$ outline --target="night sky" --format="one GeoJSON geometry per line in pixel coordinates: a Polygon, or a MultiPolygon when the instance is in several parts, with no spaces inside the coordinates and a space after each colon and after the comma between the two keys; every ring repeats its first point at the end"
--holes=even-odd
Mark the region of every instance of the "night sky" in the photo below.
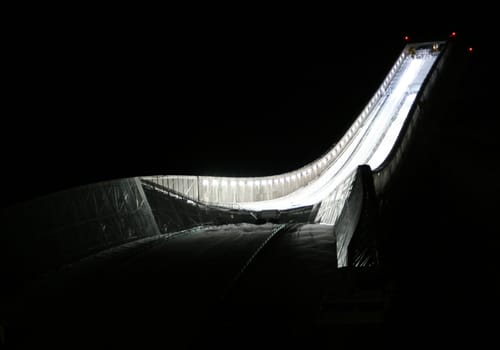
{"type": "Polygon", "coordinates": [[[296,169],[317,158],[337,141],[370,99],[405,45],[404,36],[409,35],[411,41],[445,40],[454,29],[472,43],[478,42],[477,33],[466,28],[461,32],[448,24],[434,31],[428,28],[418,30],[392,29],[381,26],[351,32],[351,27],[326,22],[316,26],[313,21],[290,20],[263,22],[231,20],[198,22],[194,20],[171,26],[143,20],[134,26],[103,22],[99,25],[86,21],[73,23],[74,17],[63,21],[43,23],[42,30],[29,32],[16,59],[16,76],[11,91],[15,107],[3,133],[14,137],[15,143],[3,138],[4,180],[24,187],[4,197],[6,204],[17,202],[55,191],[94,182],[133,176],[164,174],[247,176],[271,175],[296,169]]]}

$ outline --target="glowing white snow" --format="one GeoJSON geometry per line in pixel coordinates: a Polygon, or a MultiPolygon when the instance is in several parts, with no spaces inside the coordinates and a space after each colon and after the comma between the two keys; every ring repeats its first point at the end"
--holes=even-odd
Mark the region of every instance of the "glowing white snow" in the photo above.
{"type": "Polygon", "coordinates": [[[382,94],[376,104],[340,156],[326,169],[322,175],[307,185],[285,196],[267,201],[244,202],[238,203],[240,208],[255,210],[278,209],[284,209],[315,204],[321,201],[333,191],[361,164],[368,164],[373,169],[377,168],[386,158],[393,146],[414,101],[417,93],[437,56],[433,55],[423,55],[416,58],[407,56],[394,77],[391,88],[386,92],[382,94]]]}

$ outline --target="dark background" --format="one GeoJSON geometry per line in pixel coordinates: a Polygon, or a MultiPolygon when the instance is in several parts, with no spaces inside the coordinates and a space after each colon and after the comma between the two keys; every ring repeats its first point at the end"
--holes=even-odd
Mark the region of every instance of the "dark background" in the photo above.
{"type": "MultiPolygon", "coordinates": [[[[495,109],[496,81],[495,29],[483,24],[495,22],[474,12],[459,19],[451,13],[427,11],[417,20],[401,16],[403,23],[392,23],[389,16],[379,16],[376,22],[361,26],[361,16],[345,18],[342,11],[329,12],[321,16],[274,14],[267,17],[265,8],[257,14],[238,11],[227,16],[222,8],[219,14],[163,12],[157,16],[125,15],[118,11],[55,10],[50,16],[38,15],[35,8],[28,19],[23,17],[8,29],[7,36],[14,46],[5,53],[11,59],[5,67],[8,74],[2,122],[2,206],[10,205],[53,192],[89,183],[133,176],[165,174],[249,176],[270,175],[292,170],[318,157],[337,141],[374,93],[405,45],[404,36],[409,35],[410,41],[445,40],[455,31],[464,48],[472,47],[462,74],[447,127],[441,130],[440,160],[432,188],[439,192],[431,197],[433,212],[430,216],[423,207],[414,217],[428,220],[427,229],[416,237],[406,237],[400,241],[400,262],[409,266],[407,280],[423,282],[413,294],[414,281],[409,283],[404,304],[411,310],[421,306],[427,311],[422,327],[438,320],[446,328],[450,319],[461,320],[455,336],[470,334],[470,324],[492,331],[499,296],[497,202],[499,197],[498,136],[498,114],[495,109]]],[[[487,339],[482,333],[476,340],[487,339]]]]}

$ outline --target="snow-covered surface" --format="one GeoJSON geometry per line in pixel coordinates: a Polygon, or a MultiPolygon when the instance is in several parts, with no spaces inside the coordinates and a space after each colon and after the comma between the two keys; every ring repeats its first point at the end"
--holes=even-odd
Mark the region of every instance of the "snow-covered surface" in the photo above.
{"type": "Polygon", "coordinates": [[[417,93],[437,56],[425,53],[421,53],[414,58],[406,56],[394,78],[385,93],[381,97],[341,154],[322,175],[307,185],[284,197],[266,201],[248,202],[238,203],[241,208],[256,210],[275,209],[284,209],[315,204],[323,200],[349,178],[360,164],[368,164],[373,169],[378,167],[386,158],[395,142],[403,124],[414,101],[417,93]]]}

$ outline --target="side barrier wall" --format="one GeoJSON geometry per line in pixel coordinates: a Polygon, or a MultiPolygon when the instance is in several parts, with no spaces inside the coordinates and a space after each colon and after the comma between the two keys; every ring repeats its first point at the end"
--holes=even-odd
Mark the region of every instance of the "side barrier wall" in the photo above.
{"type": "Polygon", "coordinates": [[[334,232],[337,238],[337,255],[338,267],[355,266],[370,266],[378,263],[378,256],[376,236],[376,217],[377,209],[376,198],[373,186],[373,181],[370,167],[367,165],[362,165],[357,168],[350,194],[345,203],[341,213],[334,227],[334,232]]]}
{"type": "Polygon", "coordinates": [[[258,224],[267,222],[280,223],[286,223],[309,222],[312,215],[313,207],[309,206],[282,211],[273,210],[255,211],[236,209],[210,205],[189,199],[181,193],[177,193],[170,189],[148,180],[142,179],[143,187],[155,218],[159,229],[162,234],[176,232],[204,225],[221,225],[226,224],[249,223],[258,224]]]}
{"type": "Polygon", "coordinates": [[[22,280],[58,267],[89,255],[97,251],[135,239],[160,234],[150,207],[138,178],[128,178],[88,185],[52,194],[9,208],[1,212],[2,230],[0,237],[0,272],[3,276],[22,280]]]}

